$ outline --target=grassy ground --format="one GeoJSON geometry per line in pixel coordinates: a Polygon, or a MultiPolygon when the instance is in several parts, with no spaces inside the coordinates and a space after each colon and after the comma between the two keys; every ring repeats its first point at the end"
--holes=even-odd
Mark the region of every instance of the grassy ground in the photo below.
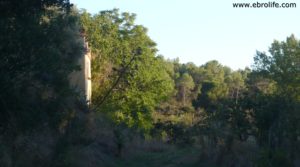
{"type": "Polygon", "coordinates": [[[171,148],[166,150],[158,152],[138,152],[133,155],[126,155],[126,158],[122,158],[116,159],[115,164],[113,165],[120,167],[193,167],[206,166],[205,164],[201,164],[201,162],[199,162],[199,150],[198,150],[194,148],[171,148]]]}
{"type": "Polygon", "coordinates": [[[161,166],[168,167],[175,167],[179,166],[184,167],[192,167],[197,166],[197,153],[195,150],[191,149],[183,149],[177,150],[179,149],[175,150],[169,150],[161,152],[150,152],[142,153],[133,157],[132,158],[125,161],[123,166],[138,167],[144,166],[145,167],[157,167],[161,166]]]}

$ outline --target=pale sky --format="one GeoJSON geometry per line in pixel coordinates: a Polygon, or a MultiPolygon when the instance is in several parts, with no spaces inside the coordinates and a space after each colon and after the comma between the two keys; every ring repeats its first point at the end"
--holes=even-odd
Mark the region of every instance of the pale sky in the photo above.
{"type": "Polygon", "coordinates": [[[269,0],[206,0],[111,0],[70,0],[80,9],[82,8],[91,13],[97,13],[102,10],[107,10],[117,8],[122,12],[128,12],[137,14],[137,18],[136,23],[144,26],[148,28],[148,35],[157,43],[157,47],[159,51],[164,57],[172,59],[178,57],[181,63],[192,62],[199,66],[210,60],[217,60],[222,64],[230,67],[234,69],[242,68],[251,66],[256,50],[267,52],[270,45],[274,39],[281,40],[285,40],[288,35],[295,34],[298,39],[300,38],[300,24],[299,20],[300,14],[300,1],[296,0],[275,0],[279,3],[284,2],[297,2],[297,8],[282,9],[270,8],[232,8],[232,2],[245,2],[250,3],[257,2],[269,2],[269,0]]]}

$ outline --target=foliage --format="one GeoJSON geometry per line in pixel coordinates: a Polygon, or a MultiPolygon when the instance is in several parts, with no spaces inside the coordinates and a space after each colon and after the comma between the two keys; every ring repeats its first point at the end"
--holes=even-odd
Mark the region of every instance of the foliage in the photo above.
{"type": "Polygon", "coordinates": [[[119,10],[115,9],[110,11],[104,11],[92,16],[85,12],[82,13],[82,23],[87,35],[87,39],[92,47],[93,57],[92,71],[93,75],[93,84],[95,88],[93,91],[93,102],[95,109],[108,114],[118,123],[125,123],[130,127],[134,127],[146,130],[151,128],[151,113],[158,104],[172,93],[173,87],[173,82],[164,64],[166,64],[162,58],[156,56],[156,52],[155,43],[147,36],[147,29],[140,25],[134,25],[135,14],[123,13],[119,14],[119,10]]]}
{"type": "Polygon", "coordinates": [[[33,128],[40,128],[44,125],[51,126],[56,129],[63,128],[63,119],[67,119],[71,113],[70,98],[74,97],[71,90],[68,85],[67,75],[76,69],[76,58],[80,56],[83,52],[83,44],[79,32],[79,18],[75,11],[69,11],[69,2],[59,1],[34,1],[30,3],[21,2],[14,5],[13,1],[7,2],[7,9],[3,10],[5,18],[1,19],[1,39],[0,50],[2,54],[0,68],[2,78],[0,82],[1,117],[0,130],[18,134],[33,128]],[[28,11],[24,11],[25,7],[28,7],[28,11]],[[57,6],[53,8],[54,3],[57,6]]]}
{"type": "Polygon", "coordinates": [[[0,5],[1,14],[0,19],[0,74],[2,78],[0,84],[0,166],[128,166],[141,165],[168,166],[244,166],[297,166],[300,147],[299,139],[300,119],[299,111],[300,105],[300,41],[293,35],[281,42],[275,40],[271,45],[268,53],[258,51],[254,59],[253,69],[233,70],[214,60],[200,66],[191,63],[181,64],[178,59],[166,61],[163,56],[157,54],[156,43],[148,36],[146,27],[135,24],[136,14],[121,13],[116,9],[105,11],[92,15],[84,10],[79,12],[67,0],[27,1],[4,0],[0,5]],[[83,36],[91,48],[92,54],[92,77],[93,91],[92,104],[89,108],[79,100],[81,98],[69,86],[68,76],[72,71],[77,70],[76,59],[84,53],[83,36]],[[174,146],[186,146],[186,150],[174,146]],[[166,159],[156,158],[161,155],[166,159]],[[167,162],[170,156],[172,163],[167,162]],[[169,156],[174,153],[179,155],[169,156]]]}
{"type": "MultiPolygon", "coordinates": [[[[296,149],[298,147],[296,136],[299,136],[299,116],[298,110],[299,106],[299,73],[300,75],[299,66],[299,41],[292,35],[286,39],[288,40],[282,42],[274,41],[269,49],[270,55],[265,54],[267,53],[258,52],[254,60],[255,60],[253,78],[257,78],[261,81],[264,77],[264,87],[260,86],[256,94],[252,94],[252,98],[255,95],[257,100],[252,100],[251,107],[253,109],[255,118],[255,124],[257,128],[257,139],[261,146],[265,147],[270,150],[282,150],[286,153],[285,158],[288,162],[293,161],[297,153],[296,149]]],[[[266,160],[272,161],[272,157],[266,160]]]]}
{"type": "Polygon", "coordinates": [[[178,79],[177,84],[179,91],[179,96],[182,102],[184,107],[186,103],[186,99],[191,92],[190,92],[194,87],[195,86],[194,83],[193,78],[187,73],[185,73],[178,79]]]}

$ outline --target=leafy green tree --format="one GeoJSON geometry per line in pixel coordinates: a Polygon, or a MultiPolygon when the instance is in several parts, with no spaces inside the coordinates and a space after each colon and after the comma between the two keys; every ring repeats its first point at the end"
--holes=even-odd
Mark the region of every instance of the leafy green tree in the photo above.
{"type": "Polygon", "coordinates": [[[205,80],[214,84],[214,86],[208,93],[209,98],[213,101],[215,101],[222,98],[227,96],[228,90],[226,85],[224,81],[225,79],[225,75],[224,71],[223,66],[216,61],[210,61],[204,65],[205,73],[205,80]]]}
{"type": "Polygon", "coordinates": [[[200,83],[202,84],[201,89],[201,94],[199,94],[197,98],[193,103],[195,108],[203,107],[205,108],[209,106],[213,107],[215,103],[216,105],[218,101],[223,99],[224,98],[228,95],[228,87],[226,83],[225,82],[225,74],[223,66],[216,61],[210,61],[205,64],[202,68],[203,68],[203,81],[200,83]]]}
{"type": "Polygon", "coordinates": [[[151,114],[160,101],[166,98],[172,93],[174,85],[170,75],[170,70],[167,69],[166,62],[161,58],[156,56],[156,44],[151,40],[147,34],[147,29],[143,26],[134,24],[135,14],[121,13],[116,9],[109,11],[104,11],[92,16],[85,12],[82,13],[82,22],[87,34],[87,39],[90,43],[94,57],[92,66],[93,80],[93,98],[94,108],[99,111],[107,113],[116,122],[120,124],[124,123],[130,127],[136,127],[137,129],[146,130],[152,128],[151,119],[151,114]]]}
{"type": "Polygon", "coordinates": [[[256,57],[254,58],[255,62],[254,67],[255,74],[268,80],[269,84],[272,83],[272,92],[261,96],[263,100],[258,101],[253,107],[255,114],[256,124],[258,128],[258,138],[262,145],[272,149],[283,148],[289,152],[289,157],[293,160],[295,156],[295,148],[299,147],[296,143],[296,139],[299,134],[298,130],[300,126],[299,121],[300,116],[297,108],[300,106],[299,95],[299,77],[300,71],[299,66],[300,54],[300,42],[292,35],[285,41],[280,42],[275,40],[270,47],[269,54],[258,52],[256,57]],[[291,147],[285,147],[288,143],[291,147]]]}
{"type": "Polygon", "coordinates": [[[0,50],[1,54],[0,61],[0,74],[2,78],[0,82],[0,142],[2,146],[0,150],[0,166],[52,166],[56,159],[52,154],[56,149],[56,145],[58,136],[62,137],[66,132],[77,115],[77,111],[82,110],[77,106],[81,106],[77,96],[69,86],[68,75],[73,71],[79,68],[76,66],[77,58],[84,53],[83,42],[80,32],[79,16],[76,10],[71,8],[69,1],[53,0],[37,0],[27,1],[5,0],[0,3],[1,16],[0,14],[0,50]]]}
{"type": "Polygon", "coordinates": [[[179,89],[179,97],[182,102],[183,102],[183,106],[185,106],[187,97],[188,97],[195,85],[193,79],[188,73],[184,73],[179,79],[178,78],[177,85],[179,89]]]}
{"type": "Polygon", "coordinates": [[[235,99],[236,102],[236,104],[243,90],[244,88],[245,90],[245,84],[243,76],[242,76],[241,72],[236,71],[229,74],[225,79],[225,81],[228,87],[229,91],[229,97],[235,99]]]}
{"type": "Polygon", "coordinates": [[[72,92],[69,87],[67,75],[77,68],[75,64],[77,57],[83,54],[83,42],[80,36],[78,23],[79,18],[75,11],[70,10],[71,4],[67,1],[36,1],[27,2],[24,1],[16,3],[13,1],[7,1],[1,2],[1,8],[5,7],[2,12],[0,24],[1,24],[0,50],[2,54],[1,58],[0,69],[2,78],[0,82],[1,92],[0,96],[1,102],[1,121],[0,126],[4,129],[12,132],[19,133],[25,130],[29,130],[35,127],[41,127],[41,124],[47,124],[48,120],[55,121],[48,125],[52,125],[58,129],[62,120],[63,115],[68,115],[66,97],[71,97],[72,92]]]}
{"type": "Polygon", "coordinates": [[[270,49],[269,48],[270,55],[265,54],[267,53],[258,52],[256,57],[254,58],[255,62],[254,68],[261,73],[265,74],[265,76],[275,81],[278,87],[279,94],[285,94],[289,96],[293,96],[293,98],[299,99],[300,85],[299,87],[300,79],[300,68],[299,70],[300,63],[299,58],[300,60],[300,55],[299,53],[300,49],[300,45],[299,40],[296,39],[294,35],[292,35],[286,39],[288,40],[282,42],[276,41],[273,42],[270,49]]]}

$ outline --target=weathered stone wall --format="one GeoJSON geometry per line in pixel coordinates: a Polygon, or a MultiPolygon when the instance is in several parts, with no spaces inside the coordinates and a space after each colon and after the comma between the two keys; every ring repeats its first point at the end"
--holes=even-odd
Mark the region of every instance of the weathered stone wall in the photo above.
{"type": "Polygon", "coordinates": [[[75,90],[81,94],[85,101],[89,104],[91,103],[92,88],[91,81],[91,52],[88,46],[88,44],[89,43],[85,42],[86,53],[79,58],[78,61],[78,65],[80,66],[81,70],[77,71],[71,73],[69,77],[70,79],[70,84],[75,90]]]}

